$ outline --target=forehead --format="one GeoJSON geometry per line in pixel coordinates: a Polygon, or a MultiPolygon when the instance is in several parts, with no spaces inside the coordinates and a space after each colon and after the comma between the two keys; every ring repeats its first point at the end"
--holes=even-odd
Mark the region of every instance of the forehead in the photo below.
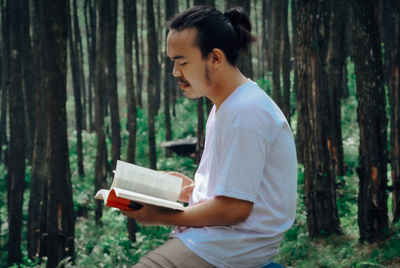
{"type": "Polygon", "coordinates": [[[170,58],[174,59],[174,57],[179,56],[184,56],[189,53],[192,53],[194,49],[195,50],[199,50],[196,45],[195,47],[196,34],[196,30],[192,28],[188,29],[185,29],[180,31],[174,30],[170,30],[167,37],[167,54],[170,58]]]}

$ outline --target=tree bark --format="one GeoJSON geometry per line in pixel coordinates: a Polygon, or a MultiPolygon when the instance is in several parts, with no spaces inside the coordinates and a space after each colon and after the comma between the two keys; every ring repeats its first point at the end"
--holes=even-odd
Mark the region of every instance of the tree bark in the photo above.
{"type": "Polygon", "coordinates": [[[111,125],[112,132],[111,139],[111,167],[113,171],[116,165],[116,161],[120,159],[121,151],[121,145],[120,122],[118,99],[116,65],[116,42],[117,20],[117,5],[118,1],[106,1],[102,16],[98,18],[104,21],[104,33],[105,35],[103,40],[104,44],[105,67],[104,74],[104,82],[108,95],[108,99],[110,107],[111,125]]]}
{"type": "MultiPolygon", "coordinates": [[[[73,19],[75,41],[74,43],[76,47],[75,50],[76,50],[77,62],[79,70],[79,82],[81,90],[81,94],[82,116],[81,114],[82,128],[83,130],[87,130],[86,118],[87,118],[86,114],[87,108],[86,96],[85,77],[83,63],[83,51],[81,33],[78,17],[78,11],[77,4],[76,0],[73,0],[73,8],[74,12],[73,19]]],[[[71,24],[72,26],[72,21],[71,24]]],[[[82,169],[83,171],[83,166],[82,169]]]]}
{"type": "MultiPolygon", "coordinates": [[[[105,13],[108,8],[108,0],[101,0],[97,2],[97,14],[96,17],[100,18],[97,22],[96,31],[97,31],[96,35],[97,39],[96,42],[97,46],[96,57],[96,76],[95,112],[97,143],[97,151],[95,169],[95,192],[106,186],[106,181],[108,168],[107,163],[107,150],[105,138],[104,121],[105,100],[106,88],[105,73],[107,68],[105,51],[106,47],[105,44],[107,36],[106,30],[105,13]]],[[[96,207],[95,216],[96,224],[101,224],[102,208],[103,201],[99,200],[96,200],[96,207]]]]}
{"type": "Polygon", "coordinates": [[[272,94],[273,98],[279,107],[282,107],[283,102],[282,98],[281,87],[281,82],[280,84],[281,78],[281,51],[282,37],[281,39],[282,33],[282,11],[281,13],[282,7],[282,0],[271,0],[272,15],[271,26],[272,32],[271,37],[272,35],[272,94]]]}
{"type": "Polygon", "coordinates": [[[329,90],[328,94],[329,98],[329,107],[332,123],[328,136],[331,144],[329,151],[334,162],[335,174],[339,176],[345,176],[345,169],[343,155],[343,150],[341,124],[341,98],[342,94],[341,90],[343,81],[342,77],[343,77],[342,71],[345,64],[344,46],[345,36],[345,19],[347,16],[347,1],[343,0],[339,0],[337,1],[331,1],[332,13],[330,19],[330,35],[329,39],[327,61],[328,83],[329,90]]]}
{"type": "Polygon", "coordinates": [[[282,110],[287,120],[290,125],[291,113],[291,106],[290,99],[291,101],[290,84],[290,80],[291,62],[289,34],[288,25],[288,0],[283,0],[282,5],[281,14],[282,12],[281,21],[282,21],[281,28],[282,37],[281,53],[280,51],[281,57],[281,64],[283,87],[282,110]]]}
{"type": "Polygon", "coordinates": [[[36,82],[35,83],[36,90],[35,97],[37,105],[35,114],[36,118],[41,120],[36,120],[33,149],[31,177],[30,184],[30,196],[28,209],[27,228],[27,241],[28,257],[32,259],[36,257],[42,257],[45,253],[45,243],[44,239],[46,215],[46,200],[45,189],[46,185],[45,181],[47,168],[46,163],[47,128],[48,124],[46,93],[43,86],[43,78],[41,73],[42,59],[39,55],[41,54],[40,35],[40,5],[39,0],[32,1],[33,17],[33,50],[36,82]]]}
{"type": "Polygon", "coordinates": [[[327,36],[321,33],[327,34],[327,25],[329,10],[325,3],[314,1],[296,0],[296,19],[298,36],[297,43],[297,65],[299,78],[298,85],[298,97],[300,104],[299,116],[302,120],[298,122],[304,132],[302,143],[304,151],[299,153],[303,155],[305,182],[305,191],[309,237],[324,237],[340,231],[338,214],[336,202],[336,187],[332,160],[329,153],[329,142],[327,133],[329,129],[329,112],[327,108],[328,101],[327,96],[327,76],[325,70],[325,62],[327,47],[327,36]]]}
{"type": "Polygon", "coordinates": [[[360,181],[359,187],[358,208],[358,222],[360,233],[360,240],[371,242],[379,240],[386,236],[388,229],[387,200],[386,188],[387,186],[387,177],[386,177],[388,157],[387,146],[387,125],[384,83],[381,48],[377,20],[375,14],[377,1],[371,0],[357,0],[353,2],[353,13],[355,18],[354,27],[353,55],[355,63],[357,89],[358,109],[358,119],[360,131],[359,164],[357,171],[360,181]]]}
{"type": "Polygon", "coordinates": [[[393,189],[392,193],[393,199],[393,222],[398,222],[400,219],[400,80],[399,82],[400,73],[400,5],[399,1],[392,0],[390,1],[383,1],[383,7],[382,7],[384,16],[382,16],[383,32],[383,38],[385,50],[385,75],[389,91],[390,112],[390,144],[391,176],[393,189]]]}
{"type": "Polygon", "coordinates": [[[30,34],[30,22],[29,11],[30,9],[29,0],[23,0],[21,3],[22,7],[21,28],[22,33],[21,34],[21,52],[22,72],[23,86],[22,84],[24,102],[24,106],[26,129],[26,156],[30,164],[32,161],[32,156],[34,136],[34,130],[36,117],[35,116],[35,109],[36,105],[34,96],[36,91],[35,84],[35,72],[33,64],[33,58],[30,34]]]}
{"type": "Polygon", "coordinates": [[[260,74],[261,78],[265,78],[266,71],[267,67],[267,40],[267,24],[266,20],[267,14],[267,0],[262,0],[262,12],[261,17],[262,21],[261,26],[262,30],[261,39],[261,49],[260,51],[261,55],[260,60],[262,64],[261,65],[261,70],[260,74]]]}
{"type": "Polygon", "coordinates": [[[70,61],[74,95],[75,112],[76,134],[77,143],[76,144],[77,160],[78,172],[79,176],[84,176],[83,157],[82,132],[83,126],[83,122],[81,94],[81,71],[79,61],[79,54],[77,42],[76,28],[78,25],[74,24],[73,19],[76,15],[77,10],[76,7],[76,0],[73,0],[73,8],[71,12],[70,5],[68,5],[68,23],[69,45],[70,61]]]}
{"type": "Polygon", "coordinates": [[[92,103],[96,103],[93,100],[93,95],[95,90],[96,84],[96,39],[97,41],[96,32],[96,15],[95,8],[96,8],[94,0],[85,0],[84,6],[85,24],[87,39],[87,50],[89,66],[88,92],[88,111],[89,129],[91,132],[95,130],[95,124],[93,118],[93,107],[92,103]]]}
{"type": "Polygon", "coordinates": [[[155,25],[153,4],[153,0],[147,0],[146,3],[146,16],[148,25],[147,29],[148,29],[147,39],[149,52],[148,53],[148,94],[147,98],[148,110],[148,131],[149,153],[149,158],[150,168],[156,169],[157,156],[156,155],[155,132],[155,125],[156,105],[154,97],[156,91],[159,91],[159,81],[157,80],[159,77],[159,67],[157,55],[157,51],[158,45],[157,36],[155,30],[155,25]]]}
{"type": "MultiPolygon", "coordinates": [[[[129,135],[128,139],[127,162],[131,163],[135,163],[136,139],[137,124],[136,122],[137,112],[136,101],[136,97],[134,89],[134,79],[132,61],[132,49],[133,33],[138,30],[132,27],[136,27],[136,1],[125,0],[123,1],[124,19],[124,40],[125,44],[124,48],[125,54],[124,58],[125,60],[126,85],[127,93],[127,99],[128,107],[127,122],[129,135]]],[[[129,237],[132,242],[136,242],[136,236],[135,234],[137,230],[136,221],[132,218],[128,218],[128,222],[127,225],[129,237]]]]}
{"type": "MultiPolygon", "coordinates": [[[[173,76],[172,75],[173,66],[173,62],[169,59],[167,55],[165,55],[165,60],[164,91],[164,103],[165,125],[166,135],[165,137],[167,141],[172,140],[171,114],[170,110],[173,92],[177,85],[173,76]]],[[[165,1],[166,20],[168,21],[173,16],[177,13],[178,8],[178,4],[176,0],[171,1],[165,1]]],[[[171,157],[171,151],[166,149],[166,157],[171,157]]],[[[166,28],[165,37],[166,39],[168,34],[168,29],[166,28]]]]}
{"type": "Polygon", "coordinates": [[[137,8],[136,3],[134,6],[134,11],[135,19],[132,19],[132,23],[134,43],[135,49],[134,48],[135,56],[135,62],[136,84],[136,105],[142,108],[141,95],[142,87],[143,71],[142,73],[143,66],[140,65],[140,56],[139,52],[140,48],[140,44],[138,36],[138,32],[141,31],[139,27],[138,20],[139,20],[137,8]]]}
{"type": "Polygon", "coordinates": [[[3,145],[7,144],[6,120],[7,116],[7,105],[9,86],[9,69],[10,55],[9,44],[10,46],[9,37],[9,22],[8,9],[6,4],[2,1],[0,2],[1,6],[1,32],[2,36],[1,37],[2,41],[1,46],[1,77],[1,100],[0,123],[0,161],[3,161],[7,166],[7,160],[8,156],[7,151],[3,151],[3,145]]]}
{"type": "Polygon", "coordinates": [[[43,86],[47,103],[48,123],[47,134],[48,132],[47,153],[47,157],[48,169],[46,181],[47,191],[46,232],[47,236],[46,241],[46,255],[48,258],[47,267],[56,267],[60,261],[68,256],[74,257],[74,226],[75,220],[72,197],[72,187],[70,177],[68,154],[66,103],[67,49],[68,27],[68,1],[56,0],[43,0],[40,2],[41,34],[42,45],[41,55],[43,55],[42,67],[43,81],[43,86]]]}
{"type": "Polygon", "coordinates": [[[9,111],[10,146],[9,155],[10,162],[9,164],[7,185],[8,193],[8,213],[9,231],[8,254],[8,264],[17,263],[22,262],[21,243],[22,215],[23,194],[25,187],[25,156],[26,151],[24,107],[23,99],[22,80],[22,63],[21,59],[22,55],[22,37],[21,24],[23,8],[21,0],[16,0],[7,2],[7,7],[9,16],[10,52],[11,52],[9,65],[10,71],[9,111]]]}

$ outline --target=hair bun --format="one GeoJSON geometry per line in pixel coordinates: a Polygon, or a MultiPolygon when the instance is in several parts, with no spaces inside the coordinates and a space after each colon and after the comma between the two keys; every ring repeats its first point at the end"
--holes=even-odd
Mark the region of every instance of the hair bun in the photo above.
{"type": "Polygon", "coordinates": [[[234,27],[238,26],[236,25],[241,25],[245,27],[247,31],[251,32],[251,24],[247,15],[242,7],[234,7],[230,9],[226,11],[225,11],[224,15],[226,16],[234,27]]]}
{"type": "Polygon", "coordinates": [[[246,13],[242,7],[234,7],[224,12],[224,15],[230,22],[234,28],[238,36],[241,45],[241,49],[245,51],[249,50],[250,43],[255,40],[251,33],[251,23],[246,13]]]}

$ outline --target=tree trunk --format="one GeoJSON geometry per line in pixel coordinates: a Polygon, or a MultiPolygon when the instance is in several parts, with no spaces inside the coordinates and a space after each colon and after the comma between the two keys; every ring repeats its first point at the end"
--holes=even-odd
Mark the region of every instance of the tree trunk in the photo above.
{"type": "Polygon", "coordinates": [[[393,190],[392,194],[393,198],[393,222],[398,222],[400,219],[400,83],[399,79],[400,61],[400,5],[399,1],[392,0],[390,1],[383,1],[383,12],[384,16],[382,16],[383,32],[383,38],[385,50],[385,75],[389,91],[389,98],[391,110],[390,126],[390,144],[391,152],[390,156],[391,162],[391,174],[393,190]]]}
{"type": "MultiPolygon", "coordinates": [[[[137,92],[137,98],[138,106],[143,109],[143,101],[142,94],[143,90],[145,87],[143,86],[144,82],[144,76],[145,78],[144,72],[141,72],[141,70],[147,68],[145,63],[144,46],[144,40],[143,33],[145,30],[145,22],[146,14],[143,14],[143,9],[145,9],[145,5],[141,6],[141,10],[142,12],[139,11],[140,17],[140,28],[138,24],[135,38],[135,53],[136,69],[137,85],[138,83],[137,92]]],[[[138,19],[139,21],[139,17],[138,15],[138,19]]]]}
{"type": "Polygon", "coordinates": [[[281,19],[282,23],[281,25],[282,29],[281,31],[282,35],[281,56],[281,67],[282,71],[283,91],[282,106],[282,110],[288,122],[290,123],[291,115],[291,106],[290,99],[291,101],[290,86],[290,78],[291,64],[290,57],[291,59],[290,52],[290,45],[288,29],[288,0],[282,0],[282,7],[281,12],[282,14],[281,19]]]}
{"type": "MultiPolygon", "coordinates": [[[[252,79],[253,77],[252,61],[251,63],[252,56],[251,49],[249,49],[249,51],[245,53],[243,52],[240,53],[239,56],[237,63],[237,66],[245,76],[252,79]]],[[[249,17],[250,17],[250,1],[242,0],[225,0],[225,8],[226,10],[230,8],[239,6],[243,8],[249,17]]]]}
{"type": "MultiPolygon", "coordinates": [[[[127,122],[129,135],[128,139],[127,162],[131,163],[135,163],[136,139],[136,134],[137,126],[136,119],[137,115],[136,98],[133,81],[134,79],[133,73],[132,58],[132,47],[133,35],[134,31],[138,31],[133,27],[137,27],[136,20],[137,19],[136,12],[136,1],[125,0],[123,1],[124,19],[124,40],[125,44],[124,48],[125,54],[124,58],[125,60],[126,85],[127,93],[127,99],[128,107],[127,122]]],[[[129,237],[132,242],[136,242],[136,238],[135,234],[137,230],[136,221],[132,218],[128,218],[128,222],[127,224],[129,237]]]]}
{"type": "Polygon", "coordinates": [[[266,32],[267,30],[266,37],[266,43],[265,47],[266,53],[266,62],[267,66],[266,70],[269,72],[272,72],[272,63],[273,55],[272,44],[273,40],[272,33],[272,1],[274,0],[266,0],[266,17],[267,25],[266,32]]]}
{"type": "Polygon", "coordinates": [[[345,64],[344,45],[345,37],[344,38],[345,30],[345,19],[347,16],[347,0],[330,1],[331,2],[332,13],[330,19],[330,35],[329,39],[327,61],[328,83],[329,90],[328,94],[329,98],[329,109],[332,116],[332,123],[328,135],[330,143],[329,153],[334,162],[335,174],[338,176],[345,176],[345,169],[343,155],[343,150],[341,124],[341,98],[342,94],[341,90],[343,81],[342,76],[343,67],[345,64]]]}
{"type": "Polygon", "coordinates": [[[156,155],[155,132],[155,122],[154,122],[156,113],[155,92],[159,90],[159,81],[157,80],[159,77],[158,73],[159,71],[157,52],[158,45],[156,32],[155,31],[155,25],[153,4],[153,0],[147,0],[146,3],[146,14],[148,26],[148,32],[147,36],[148,46],[149,51],[148,54],[148,94],[147,98],[148,110],[148,132],[149,152],[149,156],[150,168],[156,169],[157,156],[156,155]]]}
{"type": "Polygon", "coordinates": [[[69,256],[74,256],[74,226],[75,220],[73,208],[72,193],[72,187],[70,177],[68,154],[66,103],[67,49],[68,27],[68,1],[44,0],[40,2],[41,32],[42,47],[41,54],[43,58],[41,70],[43,75],[43,86],[47,103],[48,123],[47,161],[48,165],[47,180],[47,192],[46,231],[47,235],[46,242],[46,255],[48,258],[47,267],[56,267],[61,260],[69,256]]]}
{"type": "Polygon", "coordinates": [[[132,23],[134,43],[135,48],[134,53],[135,51],[135,63],[136,83],[136,105],[140,107],[142,107],[141,99],[139,101],[139,97],[141,98],[141,93],[139,95],[139,91],[141,92],[142,90],[142,79],[143,75],[142,72],[143,66],[140,65],[140,56],[139,52],[140,46],[138,35],[139,30],[141,32],[139,27],[138,20],[139,18],[137,14],[138,13],[136,4],[135,2],[134,9],[134,13],[135,19],[132,19],[132,23]]]}
{"type": "Polygon", "coordinates": [[[22,64],[21,60],[22,52],[22,37],[21,24],[23,8],[21,0],[16,0],[7,2],[7,7],[9,16],[10,52],[11,52],[9,65],[10,73],[9,110],[10,148],[9,164],[7,185],[8,195],[8,213],[9,231],[8,254],[8,264],[18,263],[22,262],[21,247],[22,208],[23,202],[23,194],[25,187],[25,156],[26,150],[24,109],[22,83],[22,64]]]}
{"type": "MultiPolygon", "coordinates": [[[[260,32],[260,28],[261,28],[259,24],[260,20],[259,15],[263,14],[259,14],[258,10],[260,10],[258,6],[260,1],[256,0],[252,0],[254,1],[250,1],[250,6],[252,7],[252,11],[254,15],[254,16],[249,18],[252,20],[253,29],[255,33],[259,34],[260,32]]],[[[253,72],[253,76],[258,78],[262,77],[261,74],[262,55],[261,50],[261,46],[260,42],[255,42],[254,46],[252,51],[256,51],[253,55],[257,60],[256,70],[257,71],[253,72]]]]}
{"type": "Polygon", "coordinates": [[[359,164],[357,171],[360,181],[358,203],[358,222],[360,233],[360,240],[371,242],[379,240],[385,237],[388,231],[387,198],[386,190],[387,184],[387,177],[386,177],[388,157],[387,150],[387,127],[386,108],[384,86],[384,79],[382,69],[382,56],[378,30],[378,26],[375,14],[377,1],[371,0],[358,0],[352,2],[355,21],[354,26],[353,57],[354,57],[357,82],[358,118],[360,133],[359,164]]]}
{"type": "MultiPolygon", "coordinates": [[[[82,43],[81,32],[78,19],[78,11],[77,4],[76,0],[73,0],[73,6],[74,14],[72,20],[73,18],[73,27],[74,31],[75,43],[74,41],[75,46],[77,61],[77,63],[79,71],[79,82],[81,91],[81,95],[82,115],[81,113],[82,128],[83,130],[87,130],[86,118],[87,118],[86,113],[87,109],[86,94],[85,79],[83,63],[83,52],[82,43]]],[[[82,171],[83,169],[83,164],[82,166],[82,171]]],[[[72,26],[72,21],[71,24],[72,26]]]]}
{"type": "Polygon", "coordinates": [[[10,46],[9,37],[9,22],[8,9],[5,3],[2,1],[0,2],[1,6],[1,41],[2,39],[1,48],[1,78],[2,76],[0,87],[1,85],[1,100],[0,123],[0,161],[3,161],[7,166],[7,160],[8,156],[6,151],[3,152],[3,145],[7,144],[6,120],[7,116],[7,105],[9,86],[9,69],[10,55],[9,44],[10,46]]]}
{"type": "Polygon", "coordinates": [[[103,40],[104,44],[105,67],[104,74],[104,81],[106,89],[108,93],[108,101],[110,106],[111,124],[112,133],[111,142],[111,167],[113,171],[116,165],[116,161],[120,158],[121,144],[120,123],[118,99],[116,67],[116,42],[117,20],[117,5],[118,1],[106,1],[102,16],[98,17],[104,21],[104,33],[105,35],[103,40]]]}
{"type": "Polygon", "coordinates": [[[76,16],[77,9],[76,8],[76,0],[73,0],[73,13],[71,12],[70,5],[68,7],[68,22],[69,44],[70,59],[71,71],[73,83],[74,98],[75,110],[76,134],[77,141],[76,145],[77,157],[78,172],[79,176],[84,176],[83,157],[82,132],[83,122],[81,94],[81,71],[79,61],[79,54],[77,42],[77,37],[75,28],[77,25],[73,23],[72,18],[76,16]]]}
{"type": "Polygon", "coordinates": [[[261,73],[260,71],[261,78],[265,78],[265,77],[267,66],[267,24],[266,20],[267,14],[267,0],[262,0],[262,12],[261,17],[262,21],[261,28],[262,28],[261,35],[261,49],[260,51],[261,55],[260,60],[262,64],[261,65],[261,73]]]}
{"type": "Polygon", "coordinates": [[[92,103],[94,103],[93,98],[93,94],[95,90],[96,84],[96,39],[97,41],[96,34],[96,21],[95,2],[92,0],[85,0],[84,6],[85,24],[87,39],[87,49],[89,65],[88,93],[88,110],[89,130],[92,132],[95,128],[93,117],[93,107],[92,103]]]}
{"type": "Polygon", "coordinates": [[[271,33],[272,41],[272,94],[273,98],[279,107],[282,107],[283,102],[282,100],[281,85],[280,80],[281,82],[280,70],[281,72],[281,61],[282,27],[281,28],[282,22],[282,0],[271,0],[272,16],[271,24],[272,34],[271,33]]]}
{"type": "Polygon", "coordinates": [[[327,133],[330,125],[329,118],[327,91],[327,76],[325,70],[325,62],[327,47],[327,26],[329,10],[325,3],[314,1],[296,0],[297,43],[297,65],[299,78],[298,85],[298,97],[300,104],[299,116],[302,120],[297,123],[304,133],[302,143],[304,152],[298,152],[303,155],[305,171],[305,190],[307,213],[308,230],[310,238],[326,236],[340,231],[338,214],[336,202],[336,187],[332,160],[329,153],[329,142],[327,133]]]}
{"type": "Polygon", "coordinates": [[[43,87],[41,71],[42,64],[40,54],[41,54],[40,41],[40,5],[39,0],[32,1],[33,17],[32,24],[33,30],[33,50],[36,82],[35,83],[36,90],[35,97],[37,105],[35,114],[37,119],[35,129],[32,162],[32,166],[30,184],[30,195],[28,211],[27,226],[27,241],[28,257],[32,259],[36,257],[40,257],[45,254],[44,241],[46,214],[45,177],[46,179],[46,158],[47,130],[48,123],[46,93],[43,87]]]}
{"type": "Polygon", "coordinates": [[[36,91],[35,84],[35,79],[34,75],[35,73],[33,63],[33,59],[31,43],[30,32],[29,4],[29,0],[23,0],[21,3],[22,7],[21,28],[22,33],[21,34],[21,53],[22,71],[23,87],[24,109],[25,113],[26,133],[26,156],[31,164],[32,159],[33,143],[34,139],[35,115],[35,109],[36,105],[34,96],[36,91]]]}
{"type": "MultiPolygon", "coordinates": [[[[95,111],[97,142],[97,151],[95,169],[95,192],[106,186],[107,170],[108,170],[107,163],[107,150],[105,138],[104,121],[105,100],[106,88],[106,80],[105,82],[107,68],[106,61],[106,48],[105,44],[107,37],[106,28],[106,21],[105,23],[107,9],[109,9],[107,0],[101,0],[97,2],[97,10],[98,14],[95,16],[99,18],[96,29],[97,33],[96,34],[97,39],[96,42],[97,46],[96,57],[96,72],[95,76],[96,78],[95,111]]],[[[103,201],[99,200],[96,200],[96,207],[95,216],[96,224],[101,224],[102,208],[103,201]]]]}
{"type": "MultiPolygon", "coordinates": [[[[171,121],[170,106],[172,98],[172,94],[177,85],[173,76],[172,75],[173,66],[173,62],[169,59],[167,55],[165,55],[165,60],[164,91],[164,107],[165,121],[166,135],[165,137],[167,141],[172,140],[172,132],[171,121]]],[[[178,4],[176,0],[171,1],[165,1],[166,20],[168,21],[173,16],[177,13],[178,8],[178,4]]],[[[171,157],[171,151],[166,149],[166,157],[171,157]]],[[[167,37],[168,31],[166,28],[165,36],[167,37]]]]}

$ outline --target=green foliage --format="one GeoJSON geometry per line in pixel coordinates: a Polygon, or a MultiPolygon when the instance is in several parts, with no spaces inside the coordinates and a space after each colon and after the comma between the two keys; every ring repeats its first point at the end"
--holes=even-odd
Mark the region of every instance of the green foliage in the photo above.
{"type": "Polygon", "coordinates": [[[76,259],[74,265],[68,265],[71,267],[117,267],[130,266],[149,251],[162,244],[167,239],[170,228],[166,227],[142,227],[137,234],[137,242],[134,243],[130,241],[127,234],[126,217],[121,214],[119,210],[107,208],[103,210],[102,226],[96,226],[93,220],[94,215],[91,212],[89,218],[80,218],[77,223],[75,244],[76,248],[76,259]]]}

